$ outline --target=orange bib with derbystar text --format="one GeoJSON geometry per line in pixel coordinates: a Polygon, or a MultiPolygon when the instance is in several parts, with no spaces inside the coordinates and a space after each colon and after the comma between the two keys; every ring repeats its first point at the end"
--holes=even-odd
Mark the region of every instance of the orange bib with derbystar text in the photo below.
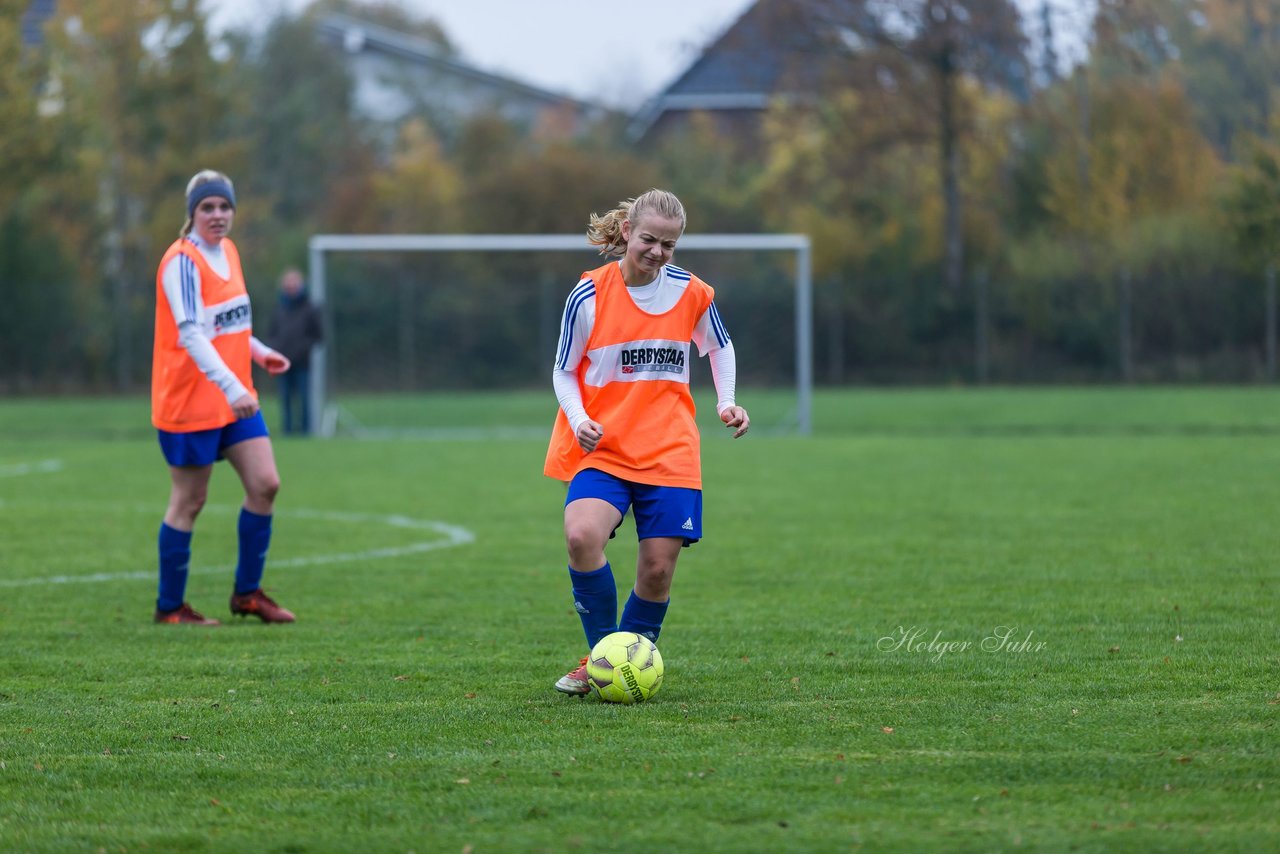
{"type": "Polygon", "coordinates": [[[595,285],[595,320],[577,376],[586,414],[603,427],[603,439],[591,454],[583,453],[562,409],[558,412],[544,468],[546,476],[567,481],[584,468],[594,468],[635,483],[701,489],[699,434],[695,422],[695,407],[689,384],[692,334],[714,298],[714,289],[694,276],[674,307],[662,314],[652,315],[638,308],[628,293],[618,263],[612,263],[583,275],[595,285]]]}
{"type": "Polygon", "coordinates": [[[229,277],[225,279],[215,273],[197,248],[185,237],[171,245],[160,263],[156,281],[156,314],[152,379],[152,424],[158,428],[172,432],[191,432],[222,427],[236,420],[230,405],[222,391],[204,375],[179,342],[179,334],[163,283],[163,270],[178,253],[191,259],[199,273],[203,313],[196,320],[225,363],[250,393],[256,397],[251,377],[251,310],[237,249],[228,238],[221,243],[229,264],[229,277]]]}

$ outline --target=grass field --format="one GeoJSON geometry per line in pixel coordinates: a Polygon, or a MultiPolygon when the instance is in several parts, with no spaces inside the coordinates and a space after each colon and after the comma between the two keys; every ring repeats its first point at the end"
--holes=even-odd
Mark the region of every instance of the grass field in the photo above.
{"type": "MultiPolygon", "coordinates": [[[[561,487],[540,477],[543,441],[278,440],[283,482],[265,585],[300,617],[291,627],[234,622],[212,630],[153,626],[155,537],[168,483],[142,400],[0,401],[0,850],[520,851],[1163,850],[1274,850],[1280,846],[1280,654],[1277,649],[1280,602],[1280,395],[1264,389],[822,391],[816,399],[814,437],[708,435],[705,442],[705,540],[683,555],[662,640],[667,680],[652,702],[626,708],[556,695],[550,686],[583,651],[569,597],[560,530],[561,487]]],[[[225,621],[234,557],[235,476],[220,469],[196,534],[188,599],[225,621]]],[[[432,413],[459,406],[496,424],[550,419],[546,393],[540,410],[523,397],[473,396],[431,401],[432,413]]],[[[627,523],[609,551],[625,591],[636,549],[627,523]]]]}

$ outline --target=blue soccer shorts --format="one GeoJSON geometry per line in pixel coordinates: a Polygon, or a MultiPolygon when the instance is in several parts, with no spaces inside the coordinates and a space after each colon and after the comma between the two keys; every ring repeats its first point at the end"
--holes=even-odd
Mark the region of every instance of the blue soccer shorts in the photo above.
{"type": "Polygon", "coordinates": [[[157,434],[164,457],[170,466],[206,466],[224,458],[224,450],[233,445],[253,438],[269,436],[269,432],[261,411],[248,418],[238,420],[219,428],[189,432],[172,432],[158,429],[157,434]]]}
{"type": "Polygon", "coordinates": [[[629,507],[633,512],[638,539],[665,537],[681,537],[685,548],[700,540],[702,535],[702,491],[690,488],[650,485],[625,480],[595,469],[584,469],[573,478],[569,485],[565,504],[584,498],[594,498],[606,501],[617,509],[625,517],[629,507]]]}

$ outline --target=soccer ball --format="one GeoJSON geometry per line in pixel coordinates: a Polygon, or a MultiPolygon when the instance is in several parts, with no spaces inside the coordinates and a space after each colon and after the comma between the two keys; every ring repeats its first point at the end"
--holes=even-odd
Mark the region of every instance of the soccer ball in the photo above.
{"type": "Polygon", "coordinates": [[[654,643],[644,636],[631,632],[615,632],[601,639],[592,649],[587,664],[588,682],[600,698],[609,702],[629,704],[643,701],[653,696],[661,686],[664,670],[662,658],[654,643]]]}

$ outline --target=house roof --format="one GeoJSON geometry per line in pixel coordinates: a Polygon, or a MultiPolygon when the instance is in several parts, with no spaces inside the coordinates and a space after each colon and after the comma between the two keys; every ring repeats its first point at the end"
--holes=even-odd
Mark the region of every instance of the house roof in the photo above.
{"type": "Polygon", "coordinates": [[[404,61],[425,66],[518,95],[525,98],[544,102],[550,105],[566,105],[585,111],[599,110],[597,105],[483,70],[444,53],[432,42],[358,19],[336,13],[322,16],[317,28],[321,37],[351,53],[367,50],[382,53],[404,61]]]}
{"type": "Polygon", "coordinates": [[[793,90],[806,71],[805,56],[819,54],[821,37],[817,27],[802,5],[785,0],[759,0],[749,7],[718,37],[707,46],[696,60],[663,92],[645,104],[633,117],[627,133],[633,140],[641,138],[666,112],[705,110],[764,110],[773,96],[793,90]]]}
{"type": "MultiPolygon", "coordinates": [[[[695,111],[762,111],[774,97],[800,97],[817,90],[824,58],[834,51],[863,51],[865,42],[858,32],[875,30],[874,16],[870,10],[848,2],[816,3],[803,0],[755,0],[668,88],[645,104],[631,119],[627,135],[634,141],[643,138],[665,114],[695,111]]],[[[983,78],[1022,99],[1028,92],[1025,71],[1017,56],[1007,56],[983,78]]]]}

